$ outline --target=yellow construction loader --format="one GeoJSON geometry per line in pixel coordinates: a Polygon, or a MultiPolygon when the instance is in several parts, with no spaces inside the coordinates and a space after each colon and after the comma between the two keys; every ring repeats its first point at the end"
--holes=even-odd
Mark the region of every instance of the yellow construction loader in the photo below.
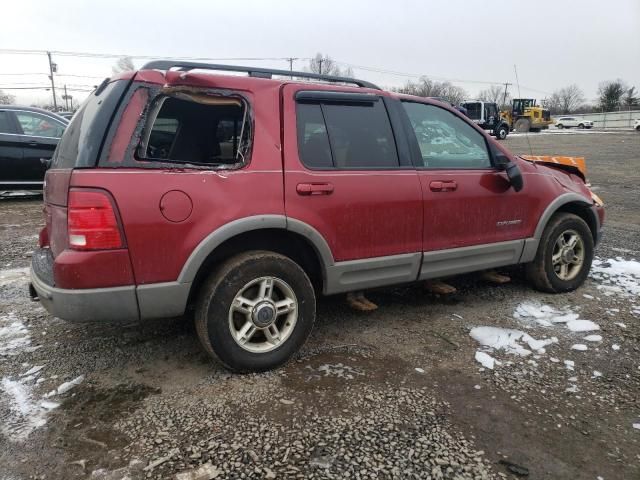
{"type": "Polygon", "coordinates": [[[511,131],[522,132],[527,132],[531,131],[535,132],[548,128],[552,121],[549,110],[537,105],[536,99],[513,99],[511,109],[501,111],[500,115],[509,125],[511,131]]]}

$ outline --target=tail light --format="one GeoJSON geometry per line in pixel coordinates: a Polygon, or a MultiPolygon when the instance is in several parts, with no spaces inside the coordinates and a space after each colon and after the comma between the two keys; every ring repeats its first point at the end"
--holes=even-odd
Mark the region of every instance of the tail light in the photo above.
{"type": "Polygon", "coordinates": [[[107,193],[94,190],[70,190],[68,201],[68,231],[69,247],[76,250],[101,250],[122,248],[124,244],[115,209],[110,197],[107,193]]]}

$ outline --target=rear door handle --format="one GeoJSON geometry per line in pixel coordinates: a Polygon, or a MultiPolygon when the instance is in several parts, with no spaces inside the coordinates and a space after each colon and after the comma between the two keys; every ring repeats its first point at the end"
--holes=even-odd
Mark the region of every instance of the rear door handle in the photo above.
{"type": "Polygon", "coordinates": [[[438,192],[444,192],[453,191],[457,190],[457,182],[453,181],[432,181],[429,185],[431,191],[438,192]]]}
{"type": "Polygon", "coordinates": [[[296,190],[299,195],[327,195],[331,194],[334,190],[334,186],[329,183],[301,183],[297,185],[296,190]]]}

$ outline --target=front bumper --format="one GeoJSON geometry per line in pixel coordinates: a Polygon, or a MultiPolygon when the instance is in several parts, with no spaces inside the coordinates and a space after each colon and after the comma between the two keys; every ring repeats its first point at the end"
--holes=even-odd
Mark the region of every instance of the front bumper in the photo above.
{"type": "Polygon", "coordinates": [[[113,322],[117,323],[137,321],[140,317],[136,293],[136,287],[132,285],[106,288],[84,289],[64,289],[53,286],[53,280],[50,270],[50,263],[46,257],[51,254],[45,249],[39,249],[33,254],[31,269],[31,285],[30,290],[32,297],[36,296],[48,312],[55,316],[69,321],[80,322],[113,322]]]}

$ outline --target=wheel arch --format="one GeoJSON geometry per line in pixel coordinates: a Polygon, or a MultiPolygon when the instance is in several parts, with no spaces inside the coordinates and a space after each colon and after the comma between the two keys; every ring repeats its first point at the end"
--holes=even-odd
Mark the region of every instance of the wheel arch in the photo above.
{"type": "Polygon", "coordinates": [[[318,291],[322,291],[327,277],[327,268],[335,262],[327,243],[319,232],[306,223],[279,215],[266,215],[240,219],[218,228],[201,241],[189,257],[178,278],[178,282],[191,285],[188,302],[190,304],[214,266],[236,254],[250,250],[264,250],[273,251],[289,257],[303,268],[318,291]]]}
{"type": "Polygon", "coordinates": [[[585,220],[590,230],[595,241],[597,237],[599,226],[599,221],[596,214],[591,207],[592,205],[583,197],[574,193],[567,193],[558,197],[546,208],[538,222],[534,235],[534,238],[539,240],[542,236],[544,230],[552,216],[559,212],[566,212],[574,214],[585,220]]]}
{"type": "Polygon", "coordinates": [[[597,215],[591,207],[593,205],[583,197],[575,193],[565,193],[557,198],[546,207],[537,224],[533,237],[525,240],[525,245],[520,259],[520,263],[527,263],[533,261],[536,255],[542,235],[547,225],[553,216],[560,212],[572,213],[583,219],[587,224],[591,232],[595,244],[598,240],[599,222],[597,215]]]}

